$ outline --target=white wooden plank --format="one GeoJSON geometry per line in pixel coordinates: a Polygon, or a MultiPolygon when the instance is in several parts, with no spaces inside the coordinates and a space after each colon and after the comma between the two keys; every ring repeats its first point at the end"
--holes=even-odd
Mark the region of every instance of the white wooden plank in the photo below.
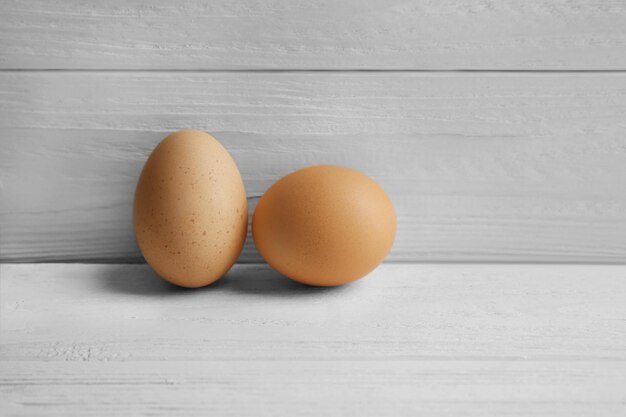
{"type": "Polygon", "coordinates": [[[80,416],[238,416],[387,416],[392,417],[415,416],[544,416],[616,417],[624,415],[626,408],[623,401],[626,382],[626,365],[622,362],[613,363],[561,362],[552,363],[518,362],[416,361],[403,360],[388,362],[366,361],[238,361],[108,362],[0,362],[0,411],[5,416],[80,416]]]}
{"type": "MultiPolygon", "coordinates": [[[[241,168],[249,196],[260,196],[273,181],[295,169],[320,162],[358,168],[382,184],[393,198],[399,217],[398,237],[388,260],[625,262],[626,253],[626,76],[621,74],[446,74],[214,73],[25,73],[0,73],[0,179],[2,186],[0,254],[4,261],[55,260],[141,261],[131,229],[131,203],[137,177],[149,152],[167,132],[190,126],[212,132],[228,148],[241,168]]],[[[249,241],[241,261],[260,261],[249,241]]]]}
{"type": "Polygon", "coordinates": [[[4,415],[171,415],[174,411],[182,415],[449,415],[615,416],[624,414],[626,391],[626,266],[522,265],[383,265],[366,279],[345,287],[321,290],[292,283],[262,265],[239,265],[213,287],[193,291],[176,288],[155,277],[146,265],[107,265],[62,264],[4,265],[0,267],[0,408],[4,415]]]}
{"type": "Polygon", "coordinates": [[[626,306],[626,266],[492,265],[425,265],[395,264],[383,265],[365,279],[353,285],[332,289],[319,289],[298,285],[260,265],[236,265],[229,275],[217,284],[198,291],[184,290],[162,281],[145,265],[33,264],[2,264],[1,359],[15,361],[50,360],[75,361],[145,360],[340,359],[425,359],[572,361],[626,361],[626,306]]]}
{"type": "Polygon", "coordinates": [[[409,2],[398,0],[326,0],[313,2],[305,0],[240,1],[216,0],[209,2],[198,0],[118,0],[102,2],[88,2],[77,0],[1,0],[0,5],[0,68],[181,69],[560,69],[626,69],[626,5],[623,1],[547,0],[424,0],[409,2]]]}

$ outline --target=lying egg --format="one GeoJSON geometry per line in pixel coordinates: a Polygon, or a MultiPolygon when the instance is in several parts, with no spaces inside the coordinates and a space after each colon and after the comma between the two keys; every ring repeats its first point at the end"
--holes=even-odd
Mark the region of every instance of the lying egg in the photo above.
{"type": "Polygon", "coordinates": [[[393,205],[383,189],[368,177],[354,170],[335,166],[312,166],[287,175],[271,186],[259,201],[253,217],[252,232],[255,245],[268,264],[284,275],[298,282],[315,286],[337,286],[356,280],[366,275],[379,265],[392,247],[396,230],[396,218],[393,205]]]}
{"type": "Polygon", "coordinates": [[[193,130],[184,130],[169,135],[153,151],[144,166],[135,193],[133,220],[137,243],[148,264],[163,278],[177,285],[190,288],[206,286],[217,280],[229,270],[241,253],[247,233],[247,201],[243,182],[237,166],[227,151],[215,138],[204,132],[193,130]]]}

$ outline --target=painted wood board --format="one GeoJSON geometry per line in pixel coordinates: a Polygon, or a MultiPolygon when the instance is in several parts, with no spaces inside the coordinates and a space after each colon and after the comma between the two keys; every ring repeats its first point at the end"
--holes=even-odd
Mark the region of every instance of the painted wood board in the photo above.
{"type": "Polygon", "coordinates": [[[618,0],[591,2],[583,0],[487,0],[478,2],[471,0],[423,0],[411,2],[395,0],[326,0],[313,2],[304,0],[241,1],[221,0],[208,2],[197,0],[171,1],[167,0],[86,2],[77,0],[0,0],[0,67],[19,69],[410,69],[553,70],[626,70],[626,3],[618,0]]]}
{"type": "Polygon", "coordinates": [[[618,416],[626,413],[626,266],[542,265],[424,265],[385,264],[365,279],[339,289],[318,289],[295,284],[262,265],[238,265],[216,285],[195,291],[176,288],[156,277],[146,265],[30,264],[15,265],[1,264],[0,271],[0,410],[6,416],[139,415],[207,415],[444,415],[618,416]]]}
{"type": "MultiPolygon", "coordinates": [[[[0,179],[2,183],[0,256],[3,261],[56,261],[141,262],[131,228],[131,208],[134,188],[142,166],[152,148],[170,131],[193,127],[211,132],[228,148],[241,169],[253,210],[256,200],[275,180],[297,168],[320,163],[343,165],[363,171],[386,188],[397,209],[399,224],[397,239],[388,261],[491,261],[624,263],[626,256],[626,78],[623,74],[548,74],[282,73],[125,73],[7,72],[0,74],[0,179]]],[[[250,239],[240,261],[260,262],[250,239]]]]}

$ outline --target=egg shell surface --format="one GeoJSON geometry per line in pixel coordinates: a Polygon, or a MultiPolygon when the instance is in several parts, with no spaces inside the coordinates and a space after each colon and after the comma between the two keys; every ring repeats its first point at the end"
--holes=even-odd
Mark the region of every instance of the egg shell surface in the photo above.
{"type": "Polygon", "coordinates": [[[237,166],[228,152],[217,140],[207,133],[195,130],[184,130],[169,135],[151,153],[141,173],[135,194],[133,220],[137,243],[146,261],[160,276],[176,285],[192,288],[206,286],[223,276],[235,262],[242,250],[247,232],[247,201],[243,182],[237,166]]]}
{"type": "Polygon", "coordinates": [[[392,247],[396,231],[396,218],[393,204],[383,189],[368,177],[354,170],[337,166],[319,165],[296,171],[282,178],[269,188],[259,201],[253,217],[252,232],[256,247],[269,265],[284,275],[301,283],[316,286],[333,286],[345,284],[365,276],[380,264],[392,247]]]}

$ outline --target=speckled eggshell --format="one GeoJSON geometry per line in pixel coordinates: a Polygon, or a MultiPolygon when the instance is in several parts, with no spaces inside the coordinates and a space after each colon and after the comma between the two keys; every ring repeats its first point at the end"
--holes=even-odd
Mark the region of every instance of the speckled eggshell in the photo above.
{"type": "Polygon", "coordinates": [[[268,264],[284,275],[298,282],[315,286],[333,286],[345,284],[365,276],[379,265],[392,247],[396,230],[396,218],[393,205],[383,189],[368,177],[354,170],[335,166],[313,166],[292,173],[282,178],[269,188],[259,201],[253,217],[252,230],[255,245],[268,264]]]}
{"type": "Polygon", "coordinates": [[[166,137],[152,152],[143,169],[136,189],[133,218],[135,232],[138,245],[146,261],[163,278],[177,285],[190,288],[206,286],[217,280],[229,270],[241,253],[247,233],[247,201],[243,182],[236,164],[222,145],[209,134],[194,130],[183,130],[166,137]]]}

